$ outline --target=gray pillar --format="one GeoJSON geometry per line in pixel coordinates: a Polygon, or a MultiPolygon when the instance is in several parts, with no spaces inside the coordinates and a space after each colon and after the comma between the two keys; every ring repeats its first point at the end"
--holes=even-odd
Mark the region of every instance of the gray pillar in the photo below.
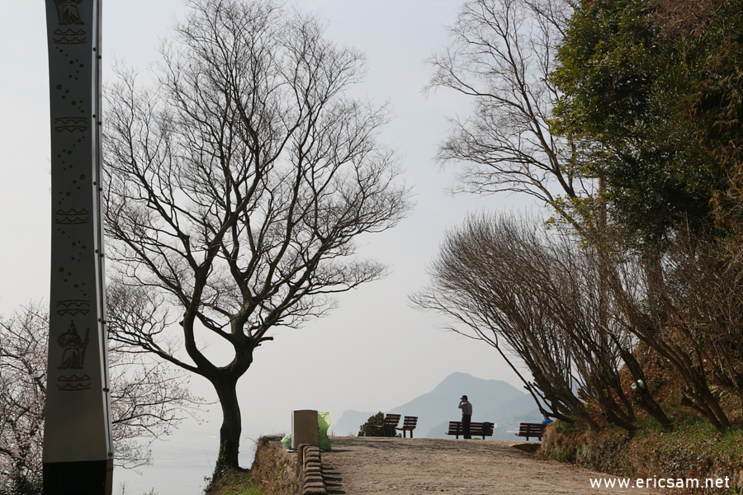
{"type": "Polygon", "coordinates": [[[110,495],[112,490],[113,448],[111,430],[105,311],[104,259],[101,223],[100,142],[100,0],[46,0],[51,116],[52,193],[52,244],[48,378],[43,453],[45,495],[110,495]]]}

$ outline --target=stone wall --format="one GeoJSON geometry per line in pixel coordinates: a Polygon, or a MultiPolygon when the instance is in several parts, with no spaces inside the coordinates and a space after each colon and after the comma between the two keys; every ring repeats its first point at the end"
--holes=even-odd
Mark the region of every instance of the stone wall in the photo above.
{"type": "Polygon", "coordinates": [[[263,437],[259,440],[251,472],[254,481],[265,489],[268,494],[273,495],[327,495],[327,489],[324,477],[321,455],[319,448],[308,444],[299,444],[296,453],[287,451],[280,441],[280,437],[263,437]]]}

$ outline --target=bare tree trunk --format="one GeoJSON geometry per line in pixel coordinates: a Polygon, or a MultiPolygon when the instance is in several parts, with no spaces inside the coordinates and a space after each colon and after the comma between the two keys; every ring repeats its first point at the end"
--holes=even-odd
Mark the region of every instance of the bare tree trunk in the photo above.
{"type": "MultiPolygon", "coordinates": [[[[646,387],[638,386],[636,390],[636,397],[639,405],[654,418],[658,421],[662,428],[669,430],[673,427],[673,423],[668,417],[663,409],[654,399],[646,387]]],[[[623,360],[636,383],[641,382],[647,385],[647,380],[641,366],[633,354],[628,350],[623,347],[619,347],[623,360]]]]}
{"type": "Polygon", "coordinates": [[[212,382],[217,392],[223,414],[223,420],[220,429],[220,440],[219,455],[217,460],[215,473],[230,468],[239,468],[239,449],[242,426],[240,409],[236,389],[237,380],[222,377],[222,379],[212,382]]]}

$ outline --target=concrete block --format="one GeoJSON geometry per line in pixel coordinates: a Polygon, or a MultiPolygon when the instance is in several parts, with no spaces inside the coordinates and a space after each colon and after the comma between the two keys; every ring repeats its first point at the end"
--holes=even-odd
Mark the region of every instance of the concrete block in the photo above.
{"type": "Polygon", "coordinates": [[[297,410],[292,412],[292,448],[297,448],[298,445],[306,443],[319,448],[319,432],[317,411],[313,410],[297,410]]]}
{"type": "Polygon", "coordinates": [[[312,484],[304,487],[302,491],[302,495],[327,495],[327,490],[324,484],[320,485],[316,484],[312,484]]]}

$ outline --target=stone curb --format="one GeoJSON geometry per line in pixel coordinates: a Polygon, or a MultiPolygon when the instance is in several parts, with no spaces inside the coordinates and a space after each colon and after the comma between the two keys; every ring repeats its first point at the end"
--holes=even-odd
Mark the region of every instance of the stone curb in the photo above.
{"type": "Polygon", "coordinates": [[[299,482],[299,495],[327,495],[327,490],[322,473],[322,465],[320,452],[319,448],[308,444],[300,444],[297,448],[297,471],[299,482]]]}

